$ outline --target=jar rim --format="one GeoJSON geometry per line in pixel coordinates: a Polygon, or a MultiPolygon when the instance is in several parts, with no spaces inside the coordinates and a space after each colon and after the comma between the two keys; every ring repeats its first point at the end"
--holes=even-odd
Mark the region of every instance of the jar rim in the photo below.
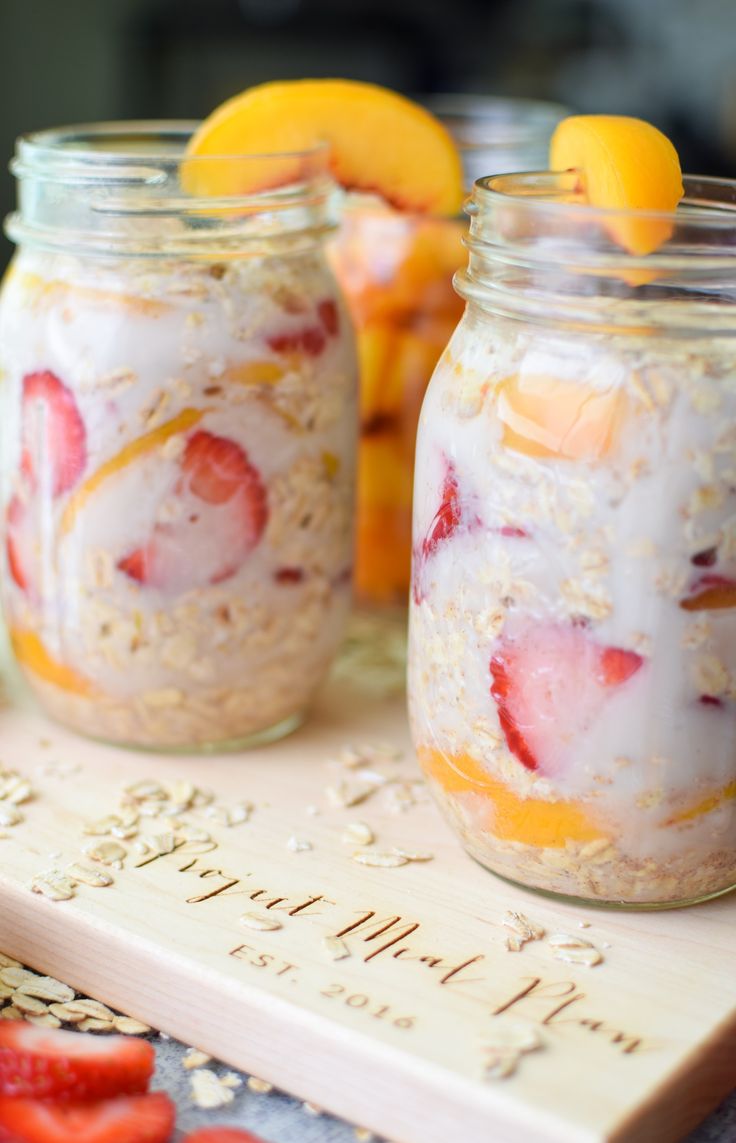
{"type": "Polygon", "coordinates": [[[185,145],[200,125],[199,120],[167,120],[113,120],[66,125],[22,134],[16,140],[17,154],[14,162],[38,159],[54,162],[66,159],[86,162],[117,165],[144,159],[153,163],[171,163],[186,158],[187,163],[199,163],[285,158],[323,158],[326,166],[329,149],[327,142],[318,142],[312,146],[298,149],[186,156],[185,145]],[[122,139],[141,141],[138,146],[132,145],[128,148],[95,146],[96,141],[114,141],[122,139]],[[141,145],[145,139],[171,141],[159,150],[141,145]]]}
{"type": "Polygon", "coordinates": [[[606,224],[629,219],[666,223],[676,226],[684,222],[690,227],[705,229],[712,227],[716,232],[733,230],[736,240],[736,179],[683,174],[684,195],[675,210],[668,211],[633,208],[604,208],[592,206],[586,202],[580,183],[581,172],[572,169],[564,172],[538,171],[489,175],[475,181],[472,194],[466,201],[465,210],[472,218],[512,203],[516,211],[529,214],[532,219],[563,219],[582,221],[605,228],[606,224]]]}

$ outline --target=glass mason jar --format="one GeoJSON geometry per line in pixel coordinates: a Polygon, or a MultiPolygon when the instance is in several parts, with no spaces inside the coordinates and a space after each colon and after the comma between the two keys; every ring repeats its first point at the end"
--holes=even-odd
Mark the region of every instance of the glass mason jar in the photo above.
{"type": "Polygon", "coordinates": [[[0,304],[0,365],[3,373],[2,498],[5,538],[2,576],[5,614],[16,658],[43,707],[60,722],[96,739],[154,749],[215,749],[269,741],[299,724],[335,654],[349,609],[355,441],[357,429],[357,370],[351,325],[323,250],[333,196],[324,150],[288,156],[181,159],[193,125],[122,123],[44,132],[20,139],[13,169],[19,180],[19,208],[6,227],[19,248],[5,279],[0,304]],[[230,186],[240,170],[270,189],[258,194],[209,197],[183,189],[215,183],[227,167],[230,186]]]}
{"type": "MultiPolygon", "coordinates": [[[[410,581],[413,466],[417,422],[424,392],[435,365],[461,315],[463,304],[452,289],[452,275],[463,263],[462,237],[466,224],[458,218],[434,218],[398,212],[372,199],[349,198],[340,230],[331,250],[335,270],[346,294],[357,329],[360,364],[361,423],[358,466],[356,588],[359,598],[368,603],[406,603],[410,581]]],[[[566,111],[558,105],[531,101],[474,96],[443,96],[430,104],[431,110],[443,120],[460,148],[468,189],[479,175],[504,171],[546,168],[550,135],[566,111]]]]}
{"type": "Polygon", "coordinates": [[[467,309],[434,374],[422,411],[417,446],[409,678],[412,734],[420,760],[437,798],[472,856],[499,875],[535,889],[591,902],[648,907],[690,903],[726,892],[736,885],[736,223],[734,182],[687,178],[684,203],[673,216],[596,210],[576,203],[576,173],[496,177],[477,181],[472,199],[469,268],[455,279],[467,309]],[[653,239],[662,245],[646,258],[627,254],[621,244],[653,239]]]}

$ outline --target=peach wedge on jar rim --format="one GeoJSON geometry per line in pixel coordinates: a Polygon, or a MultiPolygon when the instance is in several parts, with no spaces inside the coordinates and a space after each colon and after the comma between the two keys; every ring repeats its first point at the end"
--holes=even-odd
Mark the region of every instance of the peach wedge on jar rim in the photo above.
{"type": "Polygon", "coordinates": [[[736,193],[734,182],[683,176],[674,146],[650,123],[614,116],[578,116],[560,122],[551,142],[550,172],[478,179],[470,208],[469,263],[456,280],[467,309],[430,382],[417,441],[409,660],[409,699],[413,741],[435,796],[472,856],[503,877],[543,892],[600,904],[657,908],[704,900],[736,887],[736,345],[736,224],[723,209],[736,193]]]}

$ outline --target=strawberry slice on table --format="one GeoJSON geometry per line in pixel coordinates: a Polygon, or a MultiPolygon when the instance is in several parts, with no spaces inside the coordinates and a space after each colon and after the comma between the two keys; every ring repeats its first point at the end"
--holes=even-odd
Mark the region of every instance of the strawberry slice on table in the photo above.
{"type": "Polygon", "coordinates": [[[118,563],[118,569],[141,585],[170,590],[184,590],[203,583],[217,584],[234,575],[261,538],[268,519],[268,507],[266,490],[258,470],[251,464],[244,450],[235,441],[199,429],[188,440],[180,463],[181,475],[173,494],[181,510],[175,522],[156,525],[150,538],[145,544],[126,554],[118,563]]]}
{"type": "Polygon", "coordinates": [[[550,623],[529,626],[516,635],[503,636],[490,662],[492,680],[490,691],[496,703],[501,727],[509,750],[527,769],[553,775],[563,767],[567,752],[577,736],[589,729],[603,707],[609,694],[629,681],[643,667],[644,659],[634,651],[598,644],[582,629],[550,623]]]}
{"type": "Polygon", "coordinates": [[[34,1026],[22,1021],[0,1021],[0,1096],[72,1101],[76,1103],[102,1099],[119,1094],[132,1094],[146,1091],[154,1069],[154,1050],[148,1042],[123,1036],[94,1037],[73,1032],[34,1026]]]}
{"type": "Polygon", "coordinates": [[[182,1143],[265,1143],[261,1138],[246,1130],[226,1127],[211,1127],[196,1130],[183,1139],[182,1143]]]}
{"type": "Polygon", "coordinates": [[[74,486],[84,470],[87,459],[87,442],[85,426],[71,390],[51,371],[45,370],[24,375],[22,392],[22,470],[28,477],[34,488],[39,482],[49,481],[54,498],[59,496],[74,486]]]}
{"type": "Polygon", "coordinates": [[[20,1098],[0,1098],[0,1143],[170,1143],[175,1121],[175,1105],[163,1092],[142,1095],[123,1096],[95,1103],[66,1105],[46,1103],[20,1098]]]}

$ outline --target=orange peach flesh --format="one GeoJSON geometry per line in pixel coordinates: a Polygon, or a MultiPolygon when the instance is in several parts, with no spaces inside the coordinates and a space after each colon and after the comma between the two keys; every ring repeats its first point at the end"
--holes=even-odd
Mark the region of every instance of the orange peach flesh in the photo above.
{"type": "Polygon", "coordinates": [[[253,193],[299,180],[303,159],[283,157],[285,152],[302,152],[326,142],[332,174],[343,187],[374,193],[406,211],[451,214],[459,212],[463,197],[462,166],[455,144],[446,129],[427,110],[387,89],[372,84],[340,79],[310,79],[266,83],[249,89],[218,107],[192,136],[181,171],[182,184],[189,193],[209,196],[253,193]],[[262,160],[237,160],[238,156],[263,156],[262,160]]]}
{"type": "MultiPolygon", "coordinates": [[[[579,171],[586,200],[594,208],[672,213],[683,196],[683,189],[679,158],[671,142],[651,124],[638,119],[622,116],[589,115],[568,117],[557,126],[550,145],[550,168],[559,171],[575,169],[579,171]]],[[[647,255],[657,250],[672,235],[673,225],[668,219],[622,216],[618,218],[612,216],[603,223],[613,240],[634,256],[647,255]]]]}
{"type": "Polygon", "coordinates": [[[92,683],[79,674],[73,669],[56,660],[47,650],[38,635],[30,631],[18,629],[10,629],[11,643],[17,660],[29,671],[44,681],[50,683],[59,688],[81,696],[91,697],[96,693],[92,683]]]}
{"type": "Polygon", "coordinates": [[[606,456],[613,446],[624,411],[624,396],[620,390],[597,391],[582,383],[535,374],[513,374],[498,385],[498,415],[503,424],[502,441],[507,447],[534,457],[594,461],[606,456]]]}

